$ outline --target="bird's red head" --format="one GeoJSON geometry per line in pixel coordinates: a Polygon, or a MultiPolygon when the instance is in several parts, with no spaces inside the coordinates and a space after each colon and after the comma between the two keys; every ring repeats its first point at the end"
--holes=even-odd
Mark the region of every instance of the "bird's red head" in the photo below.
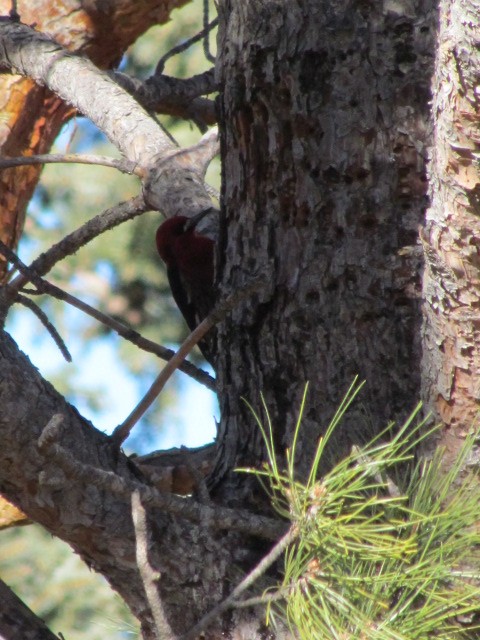
{"type": "Polygon", "coordinates": [[[204,286],[213,284],[214,244],[213,240],[196,232],[195,227],[203,216],[204,212],[193,218],[188,218],[184,216],[175,216],[168,219],[158,228],[156,235],[157,252],[166,264],[168,269],[177,269],[183,277],[193,284],[199,283],[204,286]]]}
{"type": "Polygon", "coordinates": [[[184,216],[174,216],[164,221],[157,230],[156,235],[156,242],[158,253],[167,266],[168,267],[175,266],[176,260],[176,253],[175,249],[177,240],[181,235],[185,233],[185,226],[188,221],[188,218],[184,216]]]}

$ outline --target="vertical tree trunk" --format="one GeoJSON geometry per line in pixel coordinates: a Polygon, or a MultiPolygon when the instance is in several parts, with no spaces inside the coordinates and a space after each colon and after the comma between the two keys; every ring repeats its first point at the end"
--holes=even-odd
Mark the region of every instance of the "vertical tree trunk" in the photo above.
{"type": "Polygon", "coordinates": [[[226,214],[226,238],[222,253],[222,285],[229,290],[240,288],[261,275],[267,282],[259,294],[239,307],[220,328],[221,456],[216,473],[235,465],[258,462],[260,435],[242,397],[258,407],[263,392],[280,446],[289,444],[305,382],[312,382],[304,419],[300,462],[308,462],[317,439],[356,374],[368,382],[360,400],[344,422],[343,435],[335,441],[340,450],[372,429],[377,432],[393,419],[401,420],[416,403],[420,383],[419,300],[420,260],[413,248],[426,204],[425,161],[430,140],[428,118],[436,16],[433,0],[398,3],[375,3],[346,0],[311,0],[300,4],[275,0],[226,0],[220,7],[219,75],[222,88],[220,103],[223,122],[224,205],[226,214]]]}
{"type": "Polygon", "coordinates": [[[480,292],[479,262],[480,232],[480,179],[478,163],[480,145],[479,124],[480,93],[478,83],[480,72],[480,54],[478,44],[480,29],[480,4],[474,0],[459,2],[444,0],[441,4],[440,22],[435,75],[433,110],[435,133],[434,151],[430,169],[432,204],[428,212],[426,228],[423,238],[426,265],[423,288],[425,301],[423,376],[424,397],[428,406],[446,427],[442,434],[447,464],[458,451],[466,434],[476,424],[480,403],[480,292]]]}

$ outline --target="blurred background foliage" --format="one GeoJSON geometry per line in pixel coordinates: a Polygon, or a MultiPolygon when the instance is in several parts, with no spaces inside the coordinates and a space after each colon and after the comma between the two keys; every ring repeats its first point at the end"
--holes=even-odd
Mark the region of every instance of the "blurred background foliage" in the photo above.
{"type": "Polygon", "coordinates": [[[0,576],[37,615],[44,620],[53,633],[62,633],[66,640],[119,640],[139,637],[139,626],[120,597],[113,593],[106,581],[100,576],[91,572],[66,544],[50,535],[37,524],[0,533],[0,576]]]}
{"type": "MultiPolygon", "coordinates": [[[[187,329],[171,297],[164,267],[156,252],[154,232],[163,219],[158,212],[149,212],[104,234],[55,267],[47,278],[81,299],[128,324],[152,340],[174,348],[187,334],[187,329]]],[[[89,571],[67,545],[52,537],[37,525],[0,532],[0,577],[56,632],[61,631],[67,640],[137,637],[138,629],[132,616],[102,578],[89,571]]],[[[85,375],[85,362],[100,367],[101,345],[115,346],[115,366],[134,379],[139,400],[162,365],[158,359],[111,334],[109,330],[61,302],[44,297],[36,299],[59,331],[73,355],[73,364],[64,363],[52,341],[47,363],[35,363],[60,392],[79,408],[106,413],[114,409],[115,396],[93,376],[85,375]]],[[[19,254],[27,264],[62,237],[107,208],[136,195],[141,187],[137,179],[101,166],[58,164],[46,166],[30,206],[19,254]]],[[[174,46],[202,30],[202,0],[195,1],[173,12],[169,23],[152,28],[130,48],[119,66],[123,72],[144,79],[152,74],[159,59],[174,46]]],[[[65,126],[51,152],[90,153],[118,157],[118,152],[88,120],[78,117],[65,126]]],[[[158,443],[158,435],[166,425],[163,417],[166,407],[176,402],[185,385],[182,374],[177,374],[129,441],[129,448],[144,453],[158,443]]],[[[167,61],[164,73],[178,77],[187,77],[207,70],[212,64],[206,60],[201,42],[167,61]]],[[[28,310],[17,306],[9,316],[7,328],[25,326],[31,342],[51,340],[43,327],[28,310]]],[[[201,134],[193,124],[167,116],[156,116],[182,147],[197,142],[201,134]]],[[[219,189],[219,160],[213,162],[207,175],[208,182],[219,189]]],[[[210,48],[215,52],[215,30],[210,37],[210,48]]],[[[214,5],[211,1],[209,20],[215,17],[214,5]]],[[[198,352],[197,363],[204,364],[198,352]]]]}
{"type": "MultiPolygon", "coordinates": [[[[167,346],[175,347],[187,336],[187,328],[171,297],[165,270],[155,248],[155,231],[163,219],[159,211],[147,213],[102,235],[56,266],[48,276],[49,280],[97,308],[125,322],[146,337],[167,346]]],[[[139,180],[103,166],[57,164],[45,166],[40,183],[30,205],[19,254],[27,264],[40,253],[88,220],[108,208],[137,194],[140,188],[139,180]]],[[[51,319],[74,356],[73,364],[65,364],[52,342],[51,357],[56,366],[47,372],[36,362],[42,372],[66,398],[89,416],[89,410],[108,412],[111,400],[98,383],[78,374],[83,365],[83,358],[105,340],[115,344],[119,367],[134,377],[138,398],[143,395],[162,364],[152,355],[142,351],[114,335],[101,324],[53,298],[35,298],[51,319]],[[75,349],[79,340],[82,348],[75,349]]],[[[169,23],[152,28],[130,48],[120,65],[122,71],[143,79],[152,74],[159,58],[173,47],[199,32],[202,27],[202,0],[197,0],[175,11],[169,23]]],[[[90,153],[118,157],[118,152],[92,123],[84,118],[79,117],[67,123],[51,152],[90,153]]],[[[165,426],[163,409],[177,400],[183,374],[179,374],[136,430],[135,438],[127,443],[138,452],[143,442],[149,444],[165,426]]],[[[167,60],[165,73],[178,77],[187,77],[207,70],[212,64],[205,59],[202,42],[167,60]]],[[[182,147],[196,143],[201,135],[194,124],[169,116],[156,116],[182,147]]],[[[33,339],[51,341],[42,325],[26,309],[16,306],[8,320],[8,329],[18,326],[27,315],[30,319],[28,328],[33,339]]],[[[218,189],[220,171],[218,159],[209,168],[207,180],[218,189]]],[[[196,363],[204,365],[200,351],[191,354],[196,363]]],[[[210,37],[212,50],[215,42],[215,30],[210,37]]],[[[213,1],[209,19],[215,16],[213,1]]]]}

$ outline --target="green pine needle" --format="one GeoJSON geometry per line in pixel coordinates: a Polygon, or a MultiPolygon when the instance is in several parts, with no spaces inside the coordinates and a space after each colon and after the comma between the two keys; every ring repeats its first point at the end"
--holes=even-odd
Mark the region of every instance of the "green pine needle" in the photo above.
{"type": "Polygon", "coordinates": [[[297,526],[300,535],[285,553],[284,579],[276,594],[284,598],[269,598],[267,613],[270,624],[282,618],[301,640],[427,640],[431,638],[449,640],[471,637],[472,630],[480,627],[470,625],[467,630],[457,623],[459,615],[467,620],[474,619],[480,606],[479,555],[480,490],[477,476],[462,471],[476,438],[468,437],[455,465],[446,473],[441,469],[442,451],[438,450],[431,460],[418,463],[414,468],[409,485],[403,495],[393,490],[390,478],[398,464],[412,463],[414,452],[422,440],[432,434],[419,419],[420,404],[391,440],[391,426],[361,449],[355,449],[322,478],[319,474],[320,463],[327,443],[363,385],[355,380],[318,443],[306,483],[298,482],[295,469],[295,457],[308,388],[304,392],[291,448],[285,452],[285,466],[280,466],[281,455],[276,450],[273,429],[264,400],[263,405],[267,418],[266,428],[250,406],[265,441],[268,461],[261,470],[245,469],[241,470],[256,475],[266,489],[276,511],[297,526]]]}

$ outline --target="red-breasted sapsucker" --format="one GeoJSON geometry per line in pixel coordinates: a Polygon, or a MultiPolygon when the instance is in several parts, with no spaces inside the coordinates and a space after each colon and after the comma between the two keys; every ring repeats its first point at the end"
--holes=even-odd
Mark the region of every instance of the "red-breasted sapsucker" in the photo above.
{"type": "MultiPolygon", "coordinates": [[[[156,242],[158,253],[166,265],[168,278],[173,297],[178,307],[192,332],[212,309],[215,301],[213,285],[214,279],[214,252],[215,244],[212,239],[197,232],[196,228],[201,219],[215,209],[206,209],[191,217],[179,215],[169,218],[161,224],[156,233],[156,242]]],[[[204,340],[198,344],[207,361],[213,364],[213,339],[208,333],[204,340]]]]}

